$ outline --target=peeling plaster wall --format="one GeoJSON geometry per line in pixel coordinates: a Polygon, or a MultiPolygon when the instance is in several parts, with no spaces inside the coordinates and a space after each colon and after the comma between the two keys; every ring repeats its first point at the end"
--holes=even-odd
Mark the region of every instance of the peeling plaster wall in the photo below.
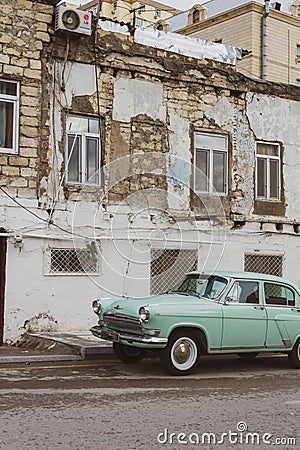
{"type": "Polygon", "coordinates": [[[170,156],[167,162],[168,186],[168,205],[171,210],[180,210],[189,211],[190,209],[191,170],[191,165],[192,155],[190,150],[191,146],[190,133],[190,125],[188,121],[182,118],[177,114],[173,112],[170,112],[169,117],[170,122],[169,127],[170,156]]]}
{"type": "Polygon", "coordinates": [[[265,141],[282,143],[283,149],[283,174],[285,195],[286,211],[287,219],[300,221],[300,200],[297,189],[295,189],[295,180],[299,179],[300,159],[300,130],[299,126],[300,120],[300,103],[295,101],[267,95],[260,95],[249,93],[247,96],[247,117],[249,121],[249,125],[256,139],[265,141]]]}
{"type": "Polygon", "coordinates": [[[234,115],[233,136],[234,136],[232,145],[233,149],[232,162],[232,187],[231,208],[232,214],[239,214],[249,216],[253,212],[254,198],[254,180],[255,158],[255,141],[246,116],[237,110],[234,115]]]}
{"type": "Polygon", "coordinates": [[[114,88],[113,111],[113,120],[123,122],[130,122],[130,119],[140,114],[145,114],[154,119],[165,121],[166,119],[166,110],[162,103],[163,97],[163,86],[164,85],[141,80],[121,78],[115,82],[114,88]]]}

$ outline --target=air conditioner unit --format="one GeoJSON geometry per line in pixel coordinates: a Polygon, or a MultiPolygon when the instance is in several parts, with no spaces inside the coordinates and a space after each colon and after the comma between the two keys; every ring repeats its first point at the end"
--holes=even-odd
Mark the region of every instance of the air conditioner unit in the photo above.
{"type": "Polygon", "coordinates": [[[71,8],[63,6],[58,6],[56,9],[55,27],[55,31],[65,31],[73,33],[81,34],[86,35],[91,35],[92,27],[92,14],[89,12],[71,8]]]}

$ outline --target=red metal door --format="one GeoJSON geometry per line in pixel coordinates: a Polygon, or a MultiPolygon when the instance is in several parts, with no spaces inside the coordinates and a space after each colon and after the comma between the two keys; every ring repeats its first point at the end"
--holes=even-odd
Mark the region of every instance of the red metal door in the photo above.
{"type": "Polygon", "coordinates": [[[6,269],[6,259],[7,243],[7,239],[4,237],[0,237],[0,345],[4,344],[3,343],[4,325],[4,307],[5,291],[6,269]]]}

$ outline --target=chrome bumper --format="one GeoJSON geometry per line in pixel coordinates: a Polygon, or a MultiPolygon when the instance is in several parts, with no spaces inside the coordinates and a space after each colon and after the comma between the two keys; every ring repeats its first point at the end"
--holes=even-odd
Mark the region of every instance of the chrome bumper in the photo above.
{"type": "Polygon", "coordinates": [[[141,336],[123,332],[109,331],[104,330],[99,326],[93,326],[90,330],[93,335],[99,338],[110,341],[118,342],[124,340],[130,343],[154,344],[161,345],[165,345],[168,343],[168,339],[166,338],[151,337],[141,336]]]}

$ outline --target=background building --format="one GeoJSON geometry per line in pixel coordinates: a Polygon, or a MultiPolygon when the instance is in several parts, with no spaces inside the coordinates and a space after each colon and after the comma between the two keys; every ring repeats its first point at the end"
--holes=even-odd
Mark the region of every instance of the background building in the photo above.
{"type": "Polygon", "coordinates": [[[227,1],[211,0],[200,5],[196,5],[191,9],[166,20],[165,26],[171,31],[216,42],[221,42],[242,48],[248,53],[238,64],[238,69],[248,75],[273,81],[300,85],[300,0],[293,1],[269,2],[270,7],[266,12],[264,0],[253,2],[246,0],[231,0],[227,1]]]}
{"type": "MultiPolygon", "coordinates": [[[[143,2],[139,2],[134,0],[119,0],[115,1],[111,0],[105,0],[100,2],[101,8],[99,14],[100,17],[109,19],[120,22],[130,23],[136,27],[144,27],[156,24],[158,26],[163,21],[171,16],[180,12],[180,10],[171,7],[159,2],[151,0],[147,0],[143,2]]],[[[81,9],[93,12],[94,15],[98,15],[99,5],[99,0],[94,0],[82,6],[81,9]]]]}

